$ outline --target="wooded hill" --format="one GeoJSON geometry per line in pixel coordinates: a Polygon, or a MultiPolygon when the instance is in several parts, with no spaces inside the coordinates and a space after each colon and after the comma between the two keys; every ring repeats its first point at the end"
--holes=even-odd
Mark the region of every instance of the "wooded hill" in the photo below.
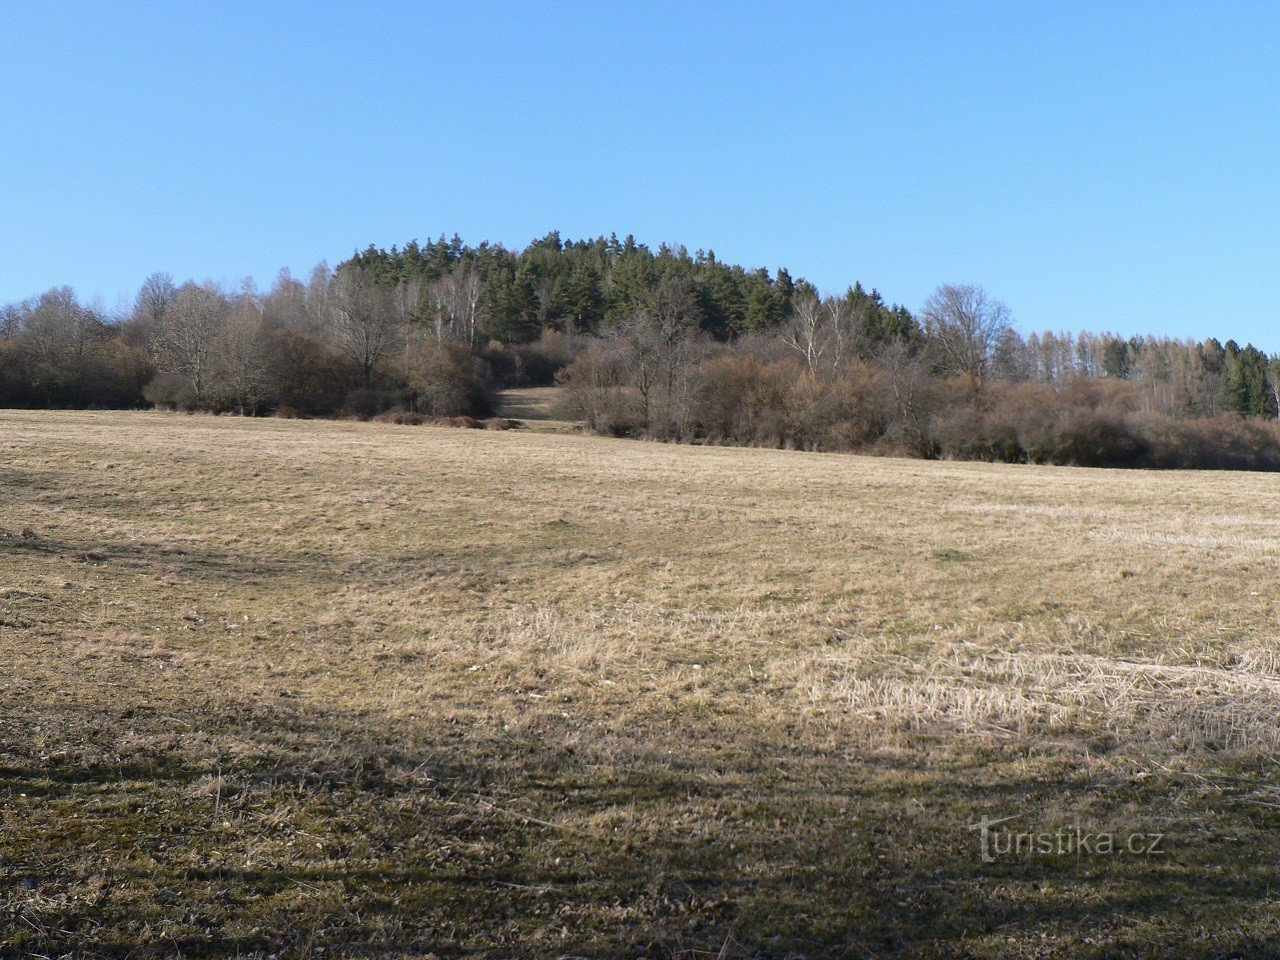
{"type": "Polygon", "coordinates": [[[439,417],[489,414],[494,391],[504,386],[559,383],[565,387],[565,414],[600,432],[680,441],[746,443],[828,450],[872,449],[928,456],[1110,465],[1280,467],[1276,426],[1280,363],[1248,344],[1092,333],[1019,333],[1006,307],[976,285],[942,285],[916,313],[858,284],[829,296],[786,269],[748,268],[670,244],[653,249],[628,236],[566,241],[553,232],[519,250],[451,238],[357,253],[333,269],[321,264],[305,283],[283,271],[265,293],[248,281],[235,289],[153,275],[123,316],[85,305],[66,287],[0,309],[0,405],[41,407],[163,407],[254,415],[439,417]]]}

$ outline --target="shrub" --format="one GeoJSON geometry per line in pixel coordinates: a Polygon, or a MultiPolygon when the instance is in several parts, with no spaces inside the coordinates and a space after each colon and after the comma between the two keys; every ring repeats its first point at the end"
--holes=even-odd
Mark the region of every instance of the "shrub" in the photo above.
{"type": "Polygon", "coordinates": [[[461,344],[425,339],[412,347],[408,352],[404,370],[409,405],[412,410],[435,417],[473,416],[482,418],[493,414],[493,402],[489,384],[489,371],[483,360],[474,356],[461,344]]]}
{"type": "Polygon", "coordinates": [[[1243,418],[1232,413],[1214,418],[1179,420],[1161,416],[1146,417],[1135,420],[1145,437],[1147,448],[1146,464],[1152,467],[1280,471],[1280,430],[1275,422],[1243,418]]]}
{"type": "Polygon", "coordinates": [[[359,387],[348,392],[343,403],[343,412],[349,416],[364,420],[372,419],[396,406],[400,399],[396,392],[368,387],[359,387]]]}
{"type": "Polygon", "coordinates": [[[195,406],[195,393],[187,379],[178,374],[166,371],[160,371],[148,382],[143,391],[146,401],[162,409],[192,411],[195,406]]]}
{"type": "Polygon", "coordinates": [[[1024,462],[1027,454],[1019,441],[1016,426],[1003,410],[985,413],[974,407],[962,407],[937,414],[931,424],[931,434],[938,447],[939,455],[948,459],[979,460],[994,462],[1024,462]]]}
{"type": "Polygon", "coordinates": [[[849,450],[866,447],[884,435],[886,420],[884,401],[885,391],[882,375],[858,362],[840,370],[807,372],[792,380],[784,398],[787,429],[791,445],[810,450],[849,450]]]}
{"type": "MultiPolygon", "coordinates": [[[[1133,466],[1141,462],[1145,445],[1140,437],[1133,432],[1120,412],[1106,409],[1081,407],[1068,407],[1057,412],[1048,422],[1048,429],[1037,431],[1039,445],[1038,458],[1031,457],[1027,439],[1022,441],[1033,461],[1076,466],[1133,466]]],[[[1024,424],[1023,431],[1029,431],[1029,426],[1024,424]]]]}
{"type": "Polygon", "coordinates": [[[557,375],[557,379],[564,387],[561,400],[557,407],[557,414],[567,419],[582,420],[591,431],[613,436],[641,436],[647,427],[642,400],[638,392],[628,384],[628,377],[618,353],[606,342],[594,342],[557,375]]]}
{"type": "Polygon", "coordinates": [[[1124,411],[1106,405],[1113,399],[1104,391],[1085,389],[1058,392],[1048,385],[1025,383],[1014,385],[992,385],[987,392],[985,407],[965,406],[946,408],[935,416],[930,429],[942,455],[950,458],[1086,466],[1132,466],[1145,461],[1146,444],[1139,430],[1129,423],[1124,411]]]}
{"type": "Polygon", "coordinates": [[[536,342],[518,345],[515,349],[516,361],[514,375],[519,385],[532,386],[548,386],[556,383],[556,376],[573,361],[583,348],[583,338],[558,331],[544,331],[536,342]]]}
{"type": "Polygon", "coordinates": [[[94,408],[124,408],[140,406],[145,401],[143,390],[150,372],[142,356],[122,340],[114,337],[103,337],[95,344],[90,356],[90,369],[78,387],[81,403],[94,408]]]}
{"type": "Polygon", "coordinates": [[[715,442],[730,442],[770,446],[784,446],[787,438],[786,405],[792,378],[799,370],[792,360],[768,363],[752,352],[727,351],[701,362],[696,379],[694,419],[701,435],[715,442]]]}
{"type": "Polygon", "coordinates": [[[0,405],[7,407],[28,407],[37,405],[32,384],[32,377],[24,357],[17,345],[11,341],[0,340],[0,405]]]}
{"type": "Polygon", "coordinates": [[[269,392],[278,415],[325,416],[334,414],[343,404],[349,384],[354,380],[354,374],[347,362],[311,337],[299,331],[283,330],[271,336],[266,347],[270,372],[269,392]]]}

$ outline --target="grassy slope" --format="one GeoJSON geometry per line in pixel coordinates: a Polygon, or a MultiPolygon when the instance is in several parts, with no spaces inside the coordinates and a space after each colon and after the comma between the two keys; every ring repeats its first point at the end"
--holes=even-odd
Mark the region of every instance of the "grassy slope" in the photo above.
{"type": "Polygon", "coordinates": [[[1232,948],[1263,955],[1280,932],[1280,756],[1276,565],[1280,552],[1280,487],[1266,475],[1080,471],[668,446],[560,435],[132,414],[0,413],[0,929],[10,950],[108,953],[627,956],[706,950],[757,956],[1213,956],[1232,948]],[[970,821],[1019,812],[1025,828],[1168,832],[1165,857],[1013,857],[982,864],[970,821]]]}

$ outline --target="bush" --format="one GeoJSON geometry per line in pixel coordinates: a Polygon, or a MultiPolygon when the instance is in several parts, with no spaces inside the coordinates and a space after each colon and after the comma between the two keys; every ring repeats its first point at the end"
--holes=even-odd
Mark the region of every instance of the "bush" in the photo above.
{"type": "Polygon", "coordinates": [[[37,405],[32,387],[32,377],[24,357],[17,345],[11,341],[0,340],[0,405],[7,407],[28,407],[37,405]]]}
{"type": "Polygon", "coordinates": [[[1128,423],[1123,413],[1114,410],[1076,406],[1055,406],[1042,397],[1039,402],[1019,406],[1011,398],[986,411],[971,407],[948,410],[936,416],[932,425],[932,433],[942,456],[953,459],[1087,466],[1133,466],[1144,462],[1146,445],[1140,433],[1128,423]]]}
{"type": "Polygon", "coordinates": [[[964,407],[945,411],[935,416],[931,426],[931,433],[941,456],[949,459],[997,462],[1025,462],[1027,455],[1019,440],[1016,425],[1002,413],[985,413],[973,407],[964,407]]]}
{"type": "Polygon", "coordinates": [[[698,369],[694,415],[700,435],[714,442],[727,442],[769,446],[785,446],[787,438],[786,410],[788,393],[797,368],[791,360],[768,363],[752,352],[727,351],[703,362],[698,369]]]}
{"type": "Polygon", "coordinates": [[[583,420],[590,431],[609,436],[638,438],[644,435],[646,428],[642,398],[633,388],[617,386],[584,388],[581,384],[568,385],[555,410],[556,416],[571,420],[583,420]]]}
{"type": "Polygon", "coordinates": [[[883,374],[861,363],[853,363],[840,370],[803,375],[792,383],[785,399],[788,431],[795,446],[815,450],[854,450],[869,446],[885,434],[887,420],[885,402],[887,390],[883,374]]]}
{"type": "Polygon", "coordinates": [[[839,370],[808,370],[791,356],[767,358],[752,351],[727,350],[701,363],[697,371],[695,415],[697,435],[713,441],[820,450],[863,449],[883,437],[886,426],[884,374],[857,362],[839,370]]]}
{"type": "Polygon", "coordinates": [[[1134,466],[1142,461],[1145,444],[1130,428],[1123,415],[1119,411],[1081,407],[1068,407],[1034,425],[1025,419],[1018,436],[1031,462],[1083,466],[1134,466]]]}
{"type": "Polygon", "coordinates": [[[949,409],[933,418],[932,433],[943,455],[950,458],[1083,466],[1258,470],[1280,471],[1280,424],[1232,414],[1209,419],[1179,420],[1164,416],[1145,416],[1128,411],[1130,391],[1100,389],[1096,383],[1060,393],[1045,385],[1025,384],[992,391],[989,408],[963,407],[949,409]]]}
{"type": "Polygon", "coordinates": [[[515,375],[520,385],[533,386],[550,386],[556,382],[556,376],[573,361],[583,348],[582,338],[558,331],[543,331],[539,340],[516,347],[516,366],[515,375]]]}
{"type": "Polygon", "coordinates": [[[371,419],[395,407],[400,399],[397,393],[391,391],[365,387],[359,387],[348,392],[343,403],[343,412],[349,416],[364,420],[371,419]]]}
{"type": "Polygon", "coordinates": [[[1280,471],[1280,429],[1274,421],[1261,421],[1231,414],[1213,418],[1186,420],[1176,420],[1166,417],[1146,417],[1136,421],[1144,435],[1147,448],[1146,465],[1154,467],[1280,471]]]}
{"type": "Polygon", "coordinates": [[[641,436],[647,428],[642,400],[637,390],[629,385],[629,378],[618,353],[604,342],[594,342],[557,375],[557,379],[564,387],[556,413],[565,419],[582,420],[591,431],[613,436],[641,436]]]}
{"type": "Polygon", "coordinates": [[[493,400],[489,382],[489,369],[482,359],[473,356],[463,345],[429,339],[416,344],[408,353],[404,372],[407,385],[408,404],[411,410],[434,417],[450,417],[467,416],[483,418],[493,414],[493,400]]]}
{"type": "Polygon", "coordinates": [[[303,417],[332,415],[343,405],[349,385],[356,379],[348,363],[307,334],[293,330],[283,330],[271,336],[266,348],[270,372],[269,392],[277,414],[303,417]]]}
{"type": "Polygon", "coordinates": [[[188,379],[178,374],[162,370],[154,376],[142,391],[146,401],[161,409],[191,411],[195,408],[195,394],[188,379]]]}
{"type": "Polygon", "coordinates": [[[78,387],[81,401],[87,406],[105,409],[140,407],[144,401],[144,387],[150,371],[142,356],[122,340],[114,337],[104,337],[96,345],[90,356],[91,368],[78,387]]]}
{"type": "Polygon", "coordinates": [[[489,365],[495,381],[509,386],[550,386],[556,383],[556,376],[569,365],[586,346],[587,338],[550,329],[543,332],[537,341],[505,346],[492,346],[481,354],[489,365]]]}

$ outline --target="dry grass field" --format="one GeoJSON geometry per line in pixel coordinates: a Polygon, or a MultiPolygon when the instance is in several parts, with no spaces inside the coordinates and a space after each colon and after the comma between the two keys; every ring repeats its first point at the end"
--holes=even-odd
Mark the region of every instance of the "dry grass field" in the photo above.
{"type": "Polygon", "coordinates": [[[557,418],[556,408],[560,399],[561,389],[556,387],[528,387],[503,390],[498,403],[498,412],[501,416],[520,421],[526,429],[537,431],[568,432],[574,425],[557,418]]]}
{"type": "Polygon", "coordinates": [[[660,445],[558,434],[122,413],[0,412],[0,928],[7,955],[415,957],[1272,957],[1280,940],[1280,590],[1280,484],[1272,475],[1088,471],[660,445]],[[1003,830],[1163,835],[1159,853],[1014,850],[983,860],[974,821],[1016,815],[1003,830]]]}

